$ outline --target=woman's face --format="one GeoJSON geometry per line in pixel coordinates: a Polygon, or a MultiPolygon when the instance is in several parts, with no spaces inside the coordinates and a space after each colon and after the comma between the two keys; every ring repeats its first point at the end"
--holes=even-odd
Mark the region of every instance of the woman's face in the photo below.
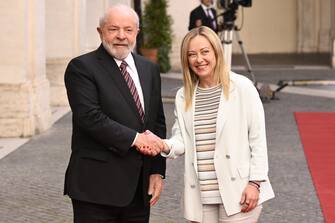
{"type": "Polygon", "coordinates": [[[200,81],[203,80],[208,80],[213,79],[214,69],[216,65],[216,59],[213,47],[210,43],[205,37],[199,35],[190,40],[189,47],[187,53],[189,65],[192,71],[198,76],[200,81]]]}

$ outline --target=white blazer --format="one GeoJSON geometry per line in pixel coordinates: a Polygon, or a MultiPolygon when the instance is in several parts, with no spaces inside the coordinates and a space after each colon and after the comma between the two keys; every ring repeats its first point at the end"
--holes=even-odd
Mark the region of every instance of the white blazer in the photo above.
{"type": "MultiPolygon", "coordinates": [[[[231,72],[230,77],[231,81],[229,98],[227,101],[222,93],[221,95],[217,118],[216,133],[216,147],[214,157],[214,163],[217,175],[219,185],[219,189],[224,207],[228,215],[232,215],[241,212],[240,200],[243,192],[249,180],[254,180],[265,181],[261,183],[259,204],[275,196],[268,178],[268,163],[266,139],[264,113],[263,107],[257,91],[250,80],[243,76],[231,72]]],[[[183,155],[185,159],[184,178],[184,216],[187,220],[202,222],[202,207],[198,179],[196,150],[195,149],[194,124],[194,96],[193,98],[192,107],[185,111],[184,94],[184,89],[182,88],[176,93],[175,108],[175,122],[172,129],[172,137],[165,141],[171,149],[169,154],[162,153],[163,157],[174,158],[183,155]]]]}

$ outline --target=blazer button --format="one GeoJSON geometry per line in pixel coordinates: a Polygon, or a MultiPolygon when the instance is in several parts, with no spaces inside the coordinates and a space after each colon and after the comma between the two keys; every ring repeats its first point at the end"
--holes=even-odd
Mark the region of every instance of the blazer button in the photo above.
{"type": "Polygon", "coordinates": [[[228,159],[230,159],[230,155],[227,154],[226,157],[228,159]]]}
{"type": "Polygon", "coordinates": [[[235,181],[237,179],[235,177],[231,177],[231,181],[235,181]]]}
{"type": "Polygon", "coordinates": [[[190,186],[193,190],[195,187],[195,185],[193,184],[190,186]]]}

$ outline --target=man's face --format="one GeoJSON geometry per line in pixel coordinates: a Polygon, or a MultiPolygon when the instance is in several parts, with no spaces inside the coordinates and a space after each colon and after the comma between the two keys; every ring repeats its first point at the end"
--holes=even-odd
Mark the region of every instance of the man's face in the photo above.
{"type": "Polygon", "coordinates": [[[103,26],[98,28],[98,31],[100,35],[101,40],[106,50],[114,57],[120,60],[126,58],[131,51],[132,51],[136,44],[136,37],[139,30],[136,23],[136,19],[134,17],[131,13],[118,10],[113,10],[115,11],[111,11],[107,17],[103,26]]]}
{"type": "Polygon", "coordinates": [[[205,5],[206,6],[210,6],[212,4],[212,0],[201,0],[201,3],[205,5]]]}

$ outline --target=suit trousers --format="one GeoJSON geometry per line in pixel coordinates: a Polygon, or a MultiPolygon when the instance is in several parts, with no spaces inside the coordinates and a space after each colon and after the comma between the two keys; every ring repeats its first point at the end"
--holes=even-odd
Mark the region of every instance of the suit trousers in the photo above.
{"type": "MultiPolygon", "coordinates": [[[[148,223],[150,214],[150,205],[144,205],[142,187],[142,180],[139,180],[136,193],[132,201],[128,206],[122,207],[117,207],[115,206],[98,204],[72,199],[74,223],[148,223]]],[[[142,173],[139,178],[142,179],[142,173]]]]}
{"type": "Polygon", "coordinates": [[[227,216],[223,205],[221,204],[204,204],[203,207],[203,221],[200,223],[257,223],[257,222],[262,210],[262,205],[257,206],[252,210],[248,212],[244,213],[242,212],[229,216],[227,216]]]}

